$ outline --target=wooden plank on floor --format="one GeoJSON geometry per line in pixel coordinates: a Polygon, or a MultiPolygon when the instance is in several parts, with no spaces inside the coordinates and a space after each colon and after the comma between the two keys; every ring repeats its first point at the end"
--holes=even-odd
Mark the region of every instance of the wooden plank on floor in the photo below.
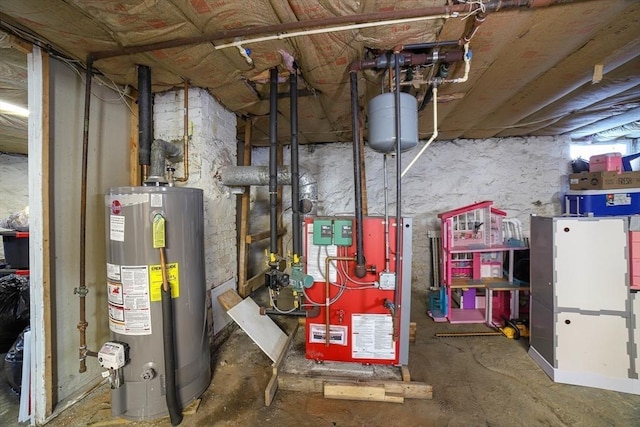
{"type": "Polygon", "coordinates": [[[273,362],[276,362],[284,349],[287,340],[287,336],[270,317],[260,314],[260,307],[255,303],[251,297],[247,297],[227,311],[229,315],[247,334],[273,362]]]}
{"type": "Polygon", "coordinates": [[[417,326],[416,322],[410,322],[409,325],[409,342],[411,343],[415,343],[416,341],[416,336],[417,326]]]}
{"type": "MultiPolygon", "coordinates": [[[[323,393],[324,389],[324,383],[335,383],[354,382],[354,379],[346,377],[328,376],[315,376],[292,374],[281,372],[278,376],[278,387],[283,390],[291,391],[323,393]]],[[[357,381],[362,384],[373,383],[379,385],[383,385],[387,394],[403,396],[404,398],[421,399],[433,399],[432,386],[421,382],[410,382],[391,380],[373,380],[371,381],[357,381]]]]}
{"type": "MultiPolygon", "coordinates": [[[[87,425],[93,427],[103,427],[119,425],[133,424],[137,424],[137,422],[118,417],[112,417],[111,412],[110,404],[103,404],[98,407],[98,411],[93,415],[87,425]]],[[[201,402],[201,399],[196,399],[181,411],[183,415],[192,415],[196,414],[201,402]]],[[[159,420],[169,420],[168,415],[159,420]]]]}
{"type": "Polygon", "coordinates": [[[410,372],[409,371],[408,366],[404,365],[400,366],[400,367],[402,379],[405,382],[410,382],[411,380],[410,372]]]}
{"type": "Polygon", "coordinates": [[[323,394],[325,398],[339,399],[344,400],[354,400],[375,401],[399,403],[405,402],[403,396],[393,394],[387,395],[385,387],[381,385],[362,383],[333,383],[329,382],[324,384],[323,394]]]}
{"type": "Polygon", "coordinates": [[[278,386],[277,378],[279,373],[280,368],[286,356],[294,337],[297,332],[300,323],[296,323],[294,330],[290,334],[287,339],[286,343],[283,350],[277,360],[272,366],[272,376],[265,390],[265,406],[270,406],[275,396],[278,386]]]}

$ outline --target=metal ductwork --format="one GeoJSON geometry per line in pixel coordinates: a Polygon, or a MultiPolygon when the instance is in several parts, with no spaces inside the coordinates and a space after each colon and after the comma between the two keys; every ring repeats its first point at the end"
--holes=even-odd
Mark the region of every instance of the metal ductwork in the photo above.
{"type": "Polygon", "coordinates": [[[156,183],[165,184],[168,182],[165,176],[165,158],[172,162],[179,162],[183,155],[183,147],[160,139],[155,139],[151,145],[150,168],[149,176],[145,183],[156,183]]]}
{"type": "MultiPolygon", "coordinates": [[[[222,183],[230,187],[249,186],[264,186],[269,184],[269,168],[265,166],[228,166],[220,170],[220,178],[222,183]]],[[[300,212],[306,215],[315,216],[317,212],[318,195],[316,179],[307,171],[303,168],[299,168],[299,200],[300,212]]],[[[277,182],[282,185],[291,185],[293,175],[288,166],[284,166],[277,169],[277,182]]]]}

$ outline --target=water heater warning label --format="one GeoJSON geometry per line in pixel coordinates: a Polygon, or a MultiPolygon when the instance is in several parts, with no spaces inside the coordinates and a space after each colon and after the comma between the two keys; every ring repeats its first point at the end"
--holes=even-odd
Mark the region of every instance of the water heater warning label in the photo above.
{"type": "Polygon", "coordinates": [[[391,360],[395,359],[395,344],[393,340],[393,325],[392,316],[385,314],[352,314],[352,357],[355,359],[372,359],[391,360]]]}
{"type": "Polygon", "coordinates": [[[108,286],[109,314],[109,326],[113,332],[125,335],[151,335],[151,319],[149,289],[149,266],[120,266],[121,283],[109,281],[108,286]]]}
{"type": "Polygon", "coordinates": [[[110,215],[110,240],[115,241],[119,241],[124,242],[125,230],[125,217],[116,215],[110,215]]]}
{"type": "MultiPolygon", "coordinates": [[[[161,265],[150,265],[150,294],[152,302],[161,301],[162,299],[161,288],[162,290],[163,281],[161,265]]],[[[179,278],[179,268],[178,263],[167,263],[166,268],[167,280],[171,288],[171,297],[175,299],[179,297],[180,293],[179,278]]]]}

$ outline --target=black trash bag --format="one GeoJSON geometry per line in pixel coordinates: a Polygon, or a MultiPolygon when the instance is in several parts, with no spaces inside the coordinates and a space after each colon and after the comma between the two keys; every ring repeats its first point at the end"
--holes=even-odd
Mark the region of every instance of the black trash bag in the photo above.
{"type": "Polygon", "coordinates": [[[28,277],[11,274],[0,278],[0,353],[7,352],[24,328],[29,325],[29,281],[28,277]]]}
{"type": "Polygon", "coordinates": [[[573,173],[588,172],[589,170],[589,162],[584,159],[580,157],[576,159],[572,160],[571,165],[572,171],[573,173]]]}
{"type": "Polygon", "coordinates": [[[20,334],[5,356],[4,361],[4,372],[7,383],[15,393],[20,394],[21,390],[24,344],[24,334],[31,329],[28,325],[20,334]]]}

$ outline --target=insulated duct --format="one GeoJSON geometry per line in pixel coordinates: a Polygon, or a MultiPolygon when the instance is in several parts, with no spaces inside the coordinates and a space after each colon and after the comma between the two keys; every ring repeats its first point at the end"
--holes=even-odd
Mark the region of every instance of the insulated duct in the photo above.
{"type": "MultiPolygon", "coordinates": [[[[223,184],[231,187],[244,186],[263,186],[269,184],[269,169],[265,166],[228,166],[220,170],[220,179],[223,184]]],[[[317,183],[316,179],[307,171],[303,168],[299,168],[299,213],[307,215],[315,216],[317,212],[317,204],[318,200],[317,183]]],[[[282,185],[291,185],[293,176],[292,172],[286,165],[277,169],[277,182],[282,185]]]]}

